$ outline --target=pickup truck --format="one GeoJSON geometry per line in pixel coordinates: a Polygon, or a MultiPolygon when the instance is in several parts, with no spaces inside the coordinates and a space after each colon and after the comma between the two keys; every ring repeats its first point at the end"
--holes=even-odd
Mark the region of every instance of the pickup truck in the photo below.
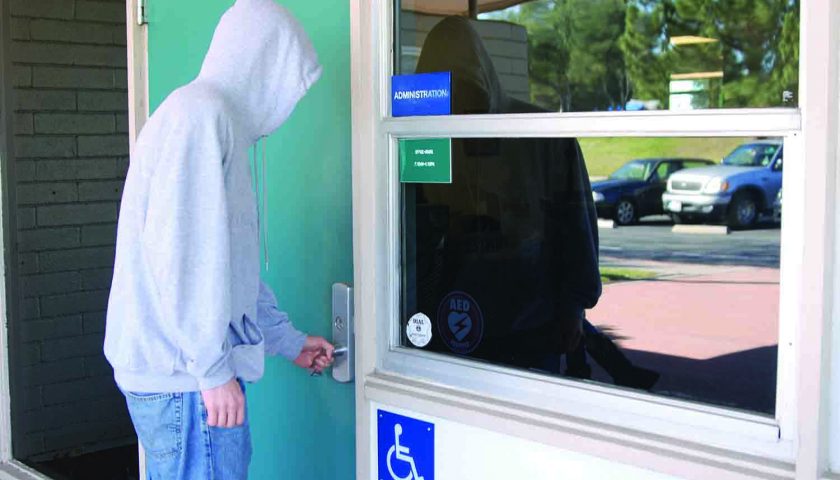
{"type": "Polygon", "coordinates": [[[698,221],[722,221],[731,227],[741,229],[753,226],[762,213],[772,213],[775,200],[782,185],[783,143],[781,139],[755,141],[740,145],[722,160],[720,165],[687,170],[674,173],[669,179],[662,199],[664,211],[669,213],[675,223],[698,221]]]}

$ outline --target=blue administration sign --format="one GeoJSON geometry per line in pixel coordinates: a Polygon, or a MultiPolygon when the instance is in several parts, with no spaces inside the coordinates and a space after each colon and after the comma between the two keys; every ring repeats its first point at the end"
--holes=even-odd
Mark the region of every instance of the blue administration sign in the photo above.
{"type": "Polygon", "coordinates": [[[440,72],[438,73],[428,73],[409,75],[398,75],[392,77],[392,113],[394,117],[435,115],[449,115],[451,111],[451,72],[440,72]]]}
{"type": "Polygon", "coordinates": [[[434,480],[434,424],[378,409],[377,414],[378,450],[378,480],[434,480]]]}

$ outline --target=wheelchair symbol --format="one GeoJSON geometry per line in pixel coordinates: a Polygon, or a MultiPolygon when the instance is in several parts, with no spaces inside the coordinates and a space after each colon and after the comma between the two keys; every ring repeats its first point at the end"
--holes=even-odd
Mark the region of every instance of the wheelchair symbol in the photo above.
{"type": "Polygon", "coordinates": [[[386,460],[388,470],[393,480],[424,480],[424,477],[419,475],[413,458],[410,453],[410,448],[400,445],[400,437],[403,433],[401,424],[395,424],[394,428],[395,438],[395,444],[391,446],[388,451],[386,460]],[[408,463],[411,468],[407,476],[401,477],[395,474],[392,465],[392,459],[395,455],[397,460],[408,463]]]}

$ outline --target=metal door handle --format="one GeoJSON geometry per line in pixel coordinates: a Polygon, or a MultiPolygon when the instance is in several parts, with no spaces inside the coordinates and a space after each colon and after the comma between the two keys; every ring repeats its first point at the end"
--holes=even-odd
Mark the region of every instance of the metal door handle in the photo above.
{"type": "Polygon", "coordinates": [[[332,286],[332,339],[335,349],[333,353],[334,361],[332,371],[332,375],[335,380],[342,383],[348,383],[354,380],[355,367],[354,348],[355,344],[353,314],[353,298],[352,287],[342,283],[337,283],[332,286]]]}

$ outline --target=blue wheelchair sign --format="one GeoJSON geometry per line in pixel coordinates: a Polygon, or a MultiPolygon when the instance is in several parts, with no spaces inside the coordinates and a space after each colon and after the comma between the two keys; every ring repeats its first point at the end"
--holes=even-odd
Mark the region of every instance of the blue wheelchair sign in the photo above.
{"type": "Polygon", "coordinates": [[[382,410],[378,410],[377,414],[378,448],[378,480],[434,480],[434,424],[407,417],[382,410]]]}

